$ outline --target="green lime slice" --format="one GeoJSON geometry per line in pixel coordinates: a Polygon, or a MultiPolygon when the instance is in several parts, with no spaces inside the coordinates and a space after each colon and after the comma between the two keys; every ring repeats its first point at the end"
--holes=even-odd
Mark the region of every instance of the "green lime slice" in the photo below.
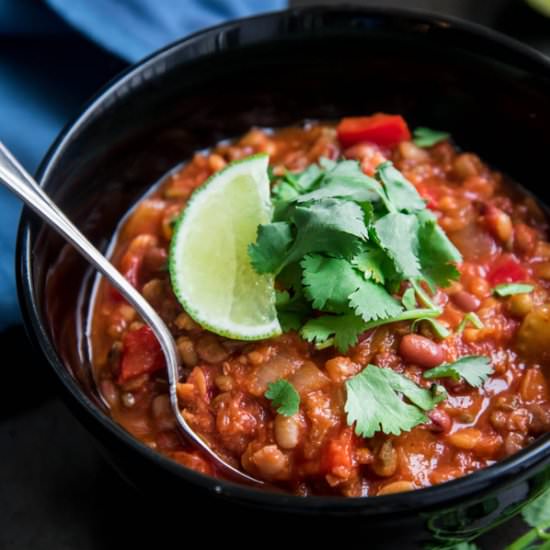
{"type": "Polygon", "coordinates": [[[169,264],[171,283],[176,296],[188,314],[203,327],[217,334],[240,340],[256,340],[280,334],[281,330],[275,307],[275,292],[272,276],[257,274],[250,262],[248,254],[248,244],[255,242],[258,224],[269,223],[272,212],[268,171],[268,155],[259,154],[232,163],[214,175],[194,193],[176,224],[170,249],[169,264]]]}

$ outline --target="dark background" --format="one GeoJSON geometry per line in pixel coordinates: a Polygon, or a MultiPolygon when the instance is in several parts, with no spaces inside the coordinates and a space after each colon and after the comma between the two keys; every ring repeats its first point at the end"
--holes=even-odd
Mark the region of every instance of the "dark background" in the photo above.
{"type": "MultiPolygon", "coordinates": [[[[216,525],[221,525],[218,534],[231,544],[241,541],[242,531],[225,531],[220,518],[205,518],[206,525],[192,515],[193,503],[185,501],[185,495],[166,495],[163,502],[156,502],[135,492],[105,462],[89,437],[56,396],[56,390],[47,365],[30,347],[22,329],[14,328],[0,335],[2,355],[3,384],[0,388],[0,550],[56,550],[126,548],[150,544],[160,532],[168,530],[174,534],[173,547],[213,542],[216,525]],[[170,516],[168,525],[159,511],[169,501],[181,514],[176,521],[170,516]],[[214,526],[209,533],[207,524],[214,526]]],[[[490,26],[526,42],[550,55],[550,20],[535,14],[520,0],[390,0],[375,2],[365,0],[354,2],[361,5],[382,5],[419,8],[457,16],[490,26]]],[[[55,52],[55,60],[48,59],[45,66],[50,82],[64,81],[63,87],[48,89],[47,93],[67,96],[76,115],[84,101],[99,87],[124,67],[124,63],[75,33],[71,38],[71,55],[67,55],[66,36],[55,52]],[[68,90],[65,76],[68,72],[73,75],[68,90]]],[[[520,519],[515,519],[478,540],[484,550],[502,549],[525,529],[520,519]]],[[[41,44],[28,36],[3,45],[1,55],[24,66],[28,56],[40,55],[41,44]]],[[[334,1],[295,0],[292,5],[339,4],[334,1]]],[[[277,535],[281,536],[280,526],[274,525],[272,533],[266,533],[268,540],[277,541],[277,535]]],[[[279,540],[281,548],[293,542],[288,533],[279,540]]],[[[365,532],[365,545],[374,547],[365,532]]],[[[231,518],[231,510],[227,509],[224,520],[231,518]]],[[[392,549],[391,541],[386,541],[385,546],[392,549]]]]}

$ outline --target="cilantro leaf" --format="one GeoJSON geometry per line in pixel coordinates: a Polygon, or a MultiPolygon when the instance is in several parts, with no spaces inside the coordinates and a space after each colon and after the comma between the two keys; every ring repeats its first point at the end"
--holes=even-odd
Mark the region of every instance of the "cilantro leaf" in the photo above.
{"type": "Polygon", "coordinates": [[[399,435],[404,431],[408,431],[418,425],[427,421],[426,411],[433,409],[445,396],[422,388],[404,376],[399,374],[388,368],[380,368],[369,364],[363,371],[346,382],[347,396],[345,407],[348,425],[355,425],[355,432],[360,436],[368,438],[381,431],[387,434],[399,435]],[[402,396],[406,397],[411,403],[403,402],[402,396]]]}
{"type": "Polygon", "coordinates": [[[306,317],[301,315],[298,313],[290,311],[286,311],[285,308],[277,309],[277,316],[283,332],[287,332],[294,331],[298,332],[303,325],[306,317]]]}
{"type": "Polygon", "coordinates": [[[413,143],[418,146],[423,148],[430,147],[440,142],[449,138],[450,134],[446,132],[434,130],[424,127],[419,127],[414,130],[413,135],[413,143]]]}
{"type": "Polygon", "coordinates": [[[493,292],[500,297],[504,297],[519,294],[532,292],[534,290],[534,286],[529,284],[517,283],[504,283],[498,285],[494,287],[493,292]]]}
{"type": "Polygon", "coordinates": [[[294,207],[291,217],[297,228],[296,238],[285,259],[283,265],[297,261],[307,254],[314,252],[323,252],[349,258],[353,257],[359,250],[361,240],[367,239],[367,232],[361,207],[353,202],[333,199],[323,199],[307,205],[301,205],[294,207]]]}
{"type": "Polygon", "coordinates": [[[293,174],[293,179],[295,187],[302,193],[310,191],[312,189],[319,183],[323,176],[323,170],[316,164],[311,164],[302,172],[298,174],[293,174]]]}
{"type": "Polygon", "coordinates": [[[524,507],[521,513],[526,523],[532,527],[536,528],[549,527],[544,525],[550,522],[550,489],[548,489],[524,507]]]}
{"type": "Polygon", "coordinates": [[[286,265],[280,272],[277,277],[277,281],[286,289],[292,289],[296,292],[301,292],[302,288],[302,270],[300,264],[297,262],[286,265]]]}
{"type": "Polygon", "coordinates": [[[293,202],[295,200],[300,196],[299,192],[293,184],[286,179],[282,179],[273,187],[271,192],[272,196],[272,200],[276,203],[278,202],[287,203],[293,202]]]}
{"type": "Polygon", "coordinates": [[[383,191],[379,183],[365,174],[361,170],[359,162],[351,160],[336,163],[334,167],[326,172],[322,182],[317,189],[298,198],[298,202],[304,202],[326,198],[344,198],[358,202],[376,201],[380,199],[383,191]]]}
{"type": "Polygon", "coordinates": [[[386,258],[385,253],[380,249],[372,247],[373,248],[364,247],[363,251],[354,257],[351,262],[355,267],[364,273],[365,277],[371,279],[377,283],[384,284],[385,280],[384,269],[383,265],[386,258]]]}
{"type": "Polygon", "coordinates": [[[292,416],[299,411],[300,397],[296,389],[291,383],[284,379],[280,379],[275,382],[269,384],[264,396],[272,402],[272,406],[276,408],[278,414],[285,416],[292,416]]]}
{"type": "Polygon", "coordinates": [[[309,193],[302,195],[297,198],[297,202],[305,202],[327,198],[341,198],[359,202],[373,201],[378,199],[378,195],[366,186],[363,181],[352,179],[336,179],[309,193]]]}
{"type": "Polygon", "coordinates": [[[258,274],[275,272],[280,264],[281,264],[292,241],[292,237],[290,225],[285,222],[277,222],[258,226],[256,243],[250,244],[248,249],[249,255],[252,265],[258,274]]]}
{"type": "Polygon", "coordinates": [[[482,386],[489,376],[493,371],[488,358],[481,356],[465,356],[454,362],[449,364],[444,364],[428,370],[424,372],[423,377],[428,380],[447,377],[457,381],[463,379],[471,386],[476,388],[482,386]]]}
{"type": "Polygon", "coordinates": [[[449,286],[450,282],[459,278],[460,274],[454,263],[458,263],[462,262],[462,257],[459,251],[448,238],[437,222],[434,216],[426,210],[418,215],[419,222],[418,235],[418,253],[421,263],[424,276],[433,287],[434,285],[444,287],[449,286]]]}
{"type": "Polygon", "coordinates": [[[323,156],[319,158],[318,163],[320,167],[326,171],[332,170],[338,163],[337,161],[328,158],[323,156]]]}
{"type": "Polygon", "coordinates": [[[296,293],[291,297],[288,291],[276,291],[276,306],[279,321],[284,332],[292,330],[298,331],[302,326],[306,320],[312,313],[311,307],[301,294],[301,291],[296,293]]]}
{"type": "Polygon", "coordinates": [[[346,310],[348,303],[348,297],[364,282],[359,272],[355,270],[349,262],[342,259],[325,257],[318,254],[312,254],[304,257],[301,263],[303,270],[303,280],[305,293],[315,309],[321,310],[325,309],[337,311],[346,310]]]}
{"type": "Polygon", "coordinates": [[[319,166],[312,164],[304,171],[300,173],[296,173],[286,172],[285,174],[272,189],[272,195],[274,210],[273,221],[286,221],[290,205],[298,199],[302,193],[306,193],[321,181],[323,173],[319,166]]]}
{"type": "Polygon", "coordinates": [[[405,279],[414,279],[422,277],[419,259],[416,254],[418,243],[417,233],[418,231],[418,222],[416,216],[400,213],[391,212],[379,219],[374,225],[376,236],[380,243],[387,253],[393,262],[398,273],[405,279]]]}
{"type": "Polygon", "coordinates": [[[384,190],[393,208],[389,211],[395,210],[403,212],[413,212],[425,209],[425,203],[418,193],[415,187],[409,182],[404,177],[393,165],[390,161],[386,161],[378,166],[375,173],[375,177],[384,184],[384,190]]]}
{"type": "Polygon", "coordinates": [[[377,284],[371,281],[362,281],[361,286],[349,296],[349,303],[357,315],[361,317],[366,322],[381,319],[388,319],[400,314],[403,309],[397,300],[390,295],[383,286],[377,284]]]}
{"type": "Polygon", "coordinates": [[[334,343],[339,350],[344,353],[351,347],[357,343],[358,336],[364,332],[365,322],[360,318],[351,314],[345,315],[337,315],[323,316],[311,319],[302,327],[301,334],[304,339],[310,342],[322,343],[334,336],[334,343]]]}

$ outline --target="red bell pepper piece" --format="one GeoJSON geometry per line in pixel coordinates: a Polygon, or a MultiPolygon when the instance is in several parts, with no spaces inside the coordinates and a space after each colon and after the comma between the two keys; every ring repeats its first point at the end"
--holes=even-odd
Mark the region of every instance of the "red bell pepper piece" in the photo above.
{"type": "Polygon", "coordinates": [[[355,466],[354,454],[355,444],[355,440],[353,432],[351,428],[345,428],[333,438],[329,440],[324,450],[321,467],[326,472],[339,477],[346,478],[350,475],[355,466]]]}
{"type": "Polygon", "coordinates": [[[337,127],[337,132],[338,138],[342,146],[346,148],[361,142],[371,142],[384,147],[392,147],[404,140],[411,140],[411,134],[408,127],[402,116],[379,113],[374,115],[365,117],[355,117],[343,118],[337,127]]]}
{"type": "Polygon", "coordinates": [[[524,282],[529,279],[529,274],[526,268],[522,266],[518,259],[512,254],[504,254],[497,260],[491,268],[487,277],[488,282],[493,286],[500,284],[507,283],[524,282]]]}
{"type": "Polygon", "coordinates": [[[142,374],[151,373],[165,368],[165,360],[160,345],[152,331],[149,327],[144,326],[136,330],[132,330],[125,333],[122,339],[122,356],[118,383],[123,383],[142,374]]]}

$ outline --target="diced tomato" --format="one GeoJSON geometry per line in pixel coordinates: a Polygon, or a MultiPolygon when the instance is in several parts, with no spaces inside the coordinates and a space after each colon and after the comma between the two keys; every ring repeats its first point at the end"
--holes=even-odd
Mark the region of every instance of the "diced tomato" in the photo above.
{"type": "Polygon", "coordinates": [[[493,286],[504,283],[512,283],[525,281],[529,279],[529,274],[526,268],[522,266],[519,260],[512,254],[504,254],[497,260],[491,268],[487,277],[488,282],[493,286]]]}
{"type": "Polygon", "coordinates": [[[123,337],[122,342],[123,346],[120,373],[118,380],[119,383],[123,383],[131,379],[146,373],[152,373],[165,368],[165,360],[160,345],[152,331],[149,327],[143,326],[141,328],[127,332],[123,337]]]}
{"type": "Polygon", "coordinates": [[[430,188],[424,184],[421,183],[415,186],[418,192],[422,198],[426,201],[426,205],[428,209],[437,210],[438,199],[437,194],[430,188]]]}
{"type": "Polygon", "coordinates": [[[351,428],[344,428],[337,436],[329,440],[324,451],[322,463],[322,469],[329,474],[345,479],[349,477],[355,466],[354,447],[355,449],[355,438],[351,428]]]}
{"type": "Polygon", "coordinates": [[[372,116],[343,118],[337,128],[337,134],[341,145],[345,148],[361,142],[371,142],[384,147],[392,147],[404,140],[410,140],[411,134],[405,121],[402,116],[379,113],[372,116]]]}

